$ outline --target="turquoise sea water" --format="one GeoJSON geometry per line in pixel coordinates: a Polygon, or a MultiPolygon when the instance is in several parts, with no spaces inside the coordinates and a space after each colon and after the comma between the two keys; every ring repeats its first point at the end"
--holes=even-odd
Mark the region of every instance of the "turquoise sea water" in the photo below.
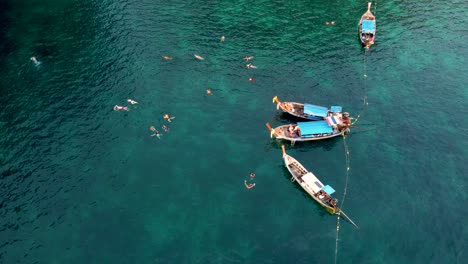
{"type": "Polygon", "coordinates": [[[52,1],[5,1],[0,1],[0,104],[0,263],[336,263],[421,263],[463,263],[468,256],[466,217],[467,213],[467,127],[464,121],[468,96],[466,1],[374,1],[377,26],[376,45],[367,53],[361,48],[357,35],[357,23],[367,7],[367,1],[52,1]],[[337,218],[327,213],[296,184],[291,182],[281,158],[281,143],[270,139],[264,123],[269,122],[274,126],[296,120],[277,112],[270,99],[277,94],[281,100],[313,103],[325,106],[339,104],[354,116],[362,115],[349,137],[289,146],[287,151],[324,182],[334,187],[341,204],[348,178],[343,210],[360,226],[359,231],[342,219],[336,258],[335,251],[337,218]],[[153,124],[161,133],[164,123],[171,129],[159,139],[151,137],[149,127],[153,124]],[[255,188],[247,190],[242,183],[250,172],[255,172],[255,188]],[[252,62],[258,69],[246,69],[244,56],[255,56],[252,62]],[[115,104],[130,106],[130,112],[112,111],[115,104]],[[162,118],[166,112],[176,117],[170,124],[162,118]],[[349,150],[350,171],[346,173],[346,146],[349,150]],[[193,53],[206,57],[204,61],[194,60],[193,53]],[[132,106],[126,102],[128,97],[140,103],[132,106]],[[38,57],[39,66],[29,60],[32,56],[38,57]],[[163,55],[174,57],[171,61],[162,60],[163,55]]]}

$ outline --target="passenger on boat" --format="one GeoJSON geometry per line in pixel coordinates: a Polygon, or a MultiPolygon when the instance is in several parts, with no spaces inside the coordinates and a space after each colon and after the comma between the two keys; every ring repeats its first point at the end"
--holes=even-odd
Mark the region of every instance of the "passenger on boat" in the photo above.
{"type": "Polygon", "coordinates": [[[295,129],[294,127],[294,132],[295,132],[293,137],[296,138],[301,137],[301,133],[300,129],[298,125],[296,125],[295,129]]]}
{"type": "Polygon", "coordinates": [[[344,112],[342,117],[343,123],[344,125],[348,126],[350,125],[350,121],[351,117],[350,119],[349,114],[348,112],[344,112]]]}
{"type": "Polygon", "coordinates": [[[288,128],[288,131],[290,135],[290,137],[293,137],[294,131],[294,127],[290,124],[288,128]]]}
{"type": "Polygon", "coordinates": [[[320,190],[316,195],[316,197],[320,198],[318,199],[323,199],[324,198],[326,193],[322,190],[320,190]]]}

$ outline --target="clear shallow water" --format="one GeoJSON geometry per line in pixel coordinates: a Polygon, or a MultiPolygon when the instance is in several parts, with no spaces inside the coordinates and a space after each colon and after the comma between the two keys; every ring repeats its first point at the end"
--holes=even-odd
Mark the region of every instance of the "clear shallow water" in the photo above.
{"type": "MultiPolygon", "coordinates": [[[[357,22],[367,6],[365,1],[337,1],[329,3],[302,1],[291,3],[265,1],[232,3],[228,1],[199,2],[115,1],[35,1],[25,4],[18,1],[2,1],[0,11],[1,138],[0,173],[0,261],[8,263],[334,263],[336,217],[329,215],[292,182],[282,164],[280,144],[268,138],[265,121],[277,125],[288,122],[287,116],[277,114],[271,100],[275,94],[284,100],[304,101],[323,105],[340,104],[352,114],[363,114],[346,142],[350,150],[351,167],[344,209],[361,228],[357,230],[342,221],[338,253],[338,263],[460,263],[467,256],[466,201],[466,126],[461,122],[467,113],[466,107],[468,75],[464,71],[467,60],[465,16],[468,5],[464,1],[400,3],[396,1],[377,1],[378,32],[375,46],[365,55],[357,39],[357,22]],[[159,140],[150,137],[149,125],[159,128],[166,123],[171,130],[159,140]],[[116,112],[111,109],[116,104],[125,105],[128,97],[140,102],[128,112],[116,112]],[[242,182],[251,170],[256,173],[254,190],[246,190],[242,182]],[[242,57],[253,54],[258,70],[247,69],[242,57]],[[162,118],[165,112],[177,117],[169,125],[162,118]],[[35,55],[42,64],[36,66],[28,60],[35,55]],[[206,58],[203,62],[193,59],[194,52],[206,58]],[[162,60],[161,55],[173,56],[173,61],[162,60]],[[325,21],[336,21],[335,26],[326,26],[325,21]],[[218,41],[221,35],[227,36],[225,42],[218,41]],[[365,96],[370,104],[363,106],[365,96]]],[[[343,138],[309,144],[298,144],[287,151],[335,189],[340,200],[346,183],[346,167],[343,138]]]]}

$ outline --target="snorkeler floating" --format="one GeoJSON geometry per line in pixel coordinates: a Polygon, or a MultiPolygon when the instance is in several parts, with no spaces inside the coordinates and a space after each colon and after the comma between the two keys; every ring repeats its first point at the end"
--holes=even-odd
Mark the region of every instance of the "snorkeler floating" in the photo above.
{"type": "Polygon", "coordinates": [[[247,183],[247,180],[244,180],[244,184],[247,189],[251,189],[251,188],[255,187],[256,184],[254,183],[249,184],[251,183],[247,183]]]}
{"type": "Polygon", "coordinates": [[[154,136],[158,137],[158,139],[160,139],[160,135],[161,136],[159,132],[159,131],[156,130],[154,126],[150,126],[150,130],[154,132],[152,135],[149,135],[153,137],[154,136]]]}
{"type": "Polygon", "coordinates": [[[162,117],[165,119],[169,122],[171,122],[172,119],[175,119],[175,117],[172,117],[168,115],[170,114],[166,114],[162,117]]]}
{"type": "Polygon", "coordinates": [[[173,58],[169,56],[162,56],[163,59],[168,60],[172,60],[173,58]]]}
{"type": "Polygon", "coordinates": [[[245,62],[246,61],[249,61],[253,59],[255,57],[253,56],[246,56],[248,57],[244,57],[245,62]]]}
{"type": "Polygon", "coordinates": [[[30,58],[30,59],[36,66],[40,64],[40,62],[36,59],[37,58],[33,56],[33,57],[30,58]]]}
{"type": "Polygon", "coordinates": [[[123,106],[115,105],[113,109],[116,111],[124,110],[125,111],[129,111],[128,107],[123,106]]]}
{"type": "Polygon", "coordinates": [[[245,66],[248,68],[255,69],[258,67],[250,63],[245,66]]]}
{"type": "Polygon", "coordinates": [[[204,60],[206,59],[201,56],[197,54],[194,54],[194,57],[199,60],[204,60]]]}
{"type": "Polygon", "coordinates": [[[128,97],[127,102],[128,102],[132,104],[132,105],[137,104],[139,103],[135,101],[129,98],[128,97]]]}
{"type": "Polygon", "coordinates": [[[220,39],[221,42],[224,42],[225,38],[225,36],[223,34],[220,39]]]}

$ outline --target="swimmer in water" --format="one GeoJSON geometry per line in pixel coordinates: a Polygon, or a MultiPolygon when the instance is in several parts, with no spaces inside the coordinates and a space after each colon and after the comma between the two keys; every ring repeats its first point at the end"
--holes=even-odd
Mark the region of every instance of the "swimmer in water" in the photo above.
{"type": "Polygon", "coordinates": [[[249,64],[246,65],[247,68],[255,69],[258,67],[254,65],[253,65],[249,63],[249,64]]]}
{"type": "Polygon", "coordinates": [[[39,65],[41,63],[36,59],[37,58],[33,56],[33,57],[30,58],[31,61],[35,63],[35,65],[39,65]]]}
{"type": "Polygon", "coordinates": [[[168,115],[170,114],[166,114],[162,117],[165,119],[169,122],[171,122],[172,119],[175,119],[175,117],[172,117],[168,115]]]}
{"type": "Polygon", "coordinates": [[[135,101],[129,98],[128,97],[127,102],[128,102],[132,104],[132,105],[137,104],[139,103],[135,101]]]}
{"type": "Polygon", "coordinates": [[[251,188],[255,187],[256,184],[255,183],[249,184],[251,183],[247,183],[247,180],[244,180],[244,184],[247,189],[251,189],[251,188]]]}
{"type": "Polygon", "coordinates": [[[251,77],[250,76],[248,80],[252,82],[255,81],[255,78],[251,77]]]}
{"type": "Polygon", "coordinates": [[[253,59],[255,57],[253,56],[246,56],[248,57],[244,57],[245,62],[246,61],[249,61],[253,59]]]}
{"type": "Polygon", "coordinates": [[[224,34],[223,36],[222,34],[220,41],[223,42],[224,42],[225,38],[224,34]]]}
{"type": "Polygon", "coordinates": [[[212,91],[209,89],[207,89],[206,92],[209,96],[210,95],[212,94],[212,91]]]}
{"type": "Polygon", "coordinates": [[[154,132],[151,136],[153,137],[154,136],[158,137],[159,140],[160,138],[160,136],[159,131],[156,130],[154,126],[150,126],[150,130],[154,132]]]}
{"type": "Polygon", "coordinates": [[[252,179],[255,177],[255,173],[251,172],[249,176],[251,180],[252,179]]]}
{"type": "Polygon", "coordinates": [[[128,107],[123,106],[115,105],[113,109],[116,111],[122,110],[129,111],[128,107]]]}
{"type": "Polygon", "coordinates": [[[194,57],[199,60],[204,60],[206,59],[197,54],[194,54],[194,57]]]}
{"type": "Polygon", "coordinates": [[[163,56],[162,55],[163,59],[168,60],[172,60],[173,58],[169,56],[163,56]]]}
{"type": "Polygon", "coordinates": [[[169,128],[165,125],[163,125],[162,128],[165,132],[168,132],[169,130],[169,128]]]}

